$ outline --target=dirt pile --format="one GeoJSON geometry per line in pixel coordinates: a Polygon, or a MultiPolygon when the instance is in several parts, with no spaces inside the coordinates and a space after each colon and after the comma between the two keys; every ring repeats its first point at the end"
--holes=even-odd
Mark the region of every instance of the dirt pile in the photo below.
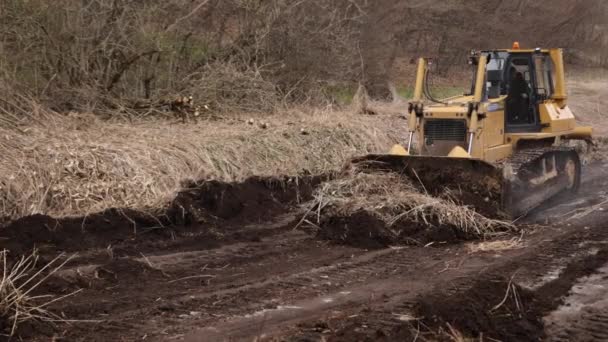
{"type": "Polygon", "coordinates": [[[417,314],[424,319],[425,325],[433,327],[437,330],[450,326],[454,327],[465,336],[475,338],[490,338],[505,341],[540,341],[544,336],[543,315],[536,303],[535,294],[529,290],[525,289],[505,278],[496,278],[494,279],[480,279],[469,289],[456,295],[440,293],[420,299],[417,306],[417,314]]]}
{"type": "Polygon", "coordinates": [[[310,210],[303,221],[317,227],[317,233],[320,237],[352,245],[370,248],[381,247],[397,243],[412,243],[423,244],[433,241],[449,241],[493,235],[498,232],[516,229],[510,223],[483,216],[470,207],[459,205],[447,191],[434,197],[422,186],[418,186],[407,177],[396,173],[368,172],[354,171],[321,185],[315,193],[315,200],[308,204],[310,210]]]}
{"type": "Polygon", "coordinates": [[[188,182],[169,207],[158,215],[151,215],[128,209],[112,209],[83,217],[57,219],[43,215],[35,215],[16,220],[0,229],[0,249],[5,249],[16,255],[22,254],[34,248],[48,249],[68,252],[88,248],[104,248],[129,240],[137,240],[141,241],[172,238],[177,234],[187,234],[193,230],[199,233],[219,227],[227,232],[231,227],[263,221],[267,222],[297,206],[300,202],[311,200],[314,187],[328,177],[303,176],[299,177],[264,178],[254,177],[241,182],[230,183],[215,181],[188,182]]]}
{"type": "Polygon", "coordinates": [[[144,215],[136,211],[119,209],[112,209],[84,217],[57,219],[44,215],[32,215],[15,221],[0,229],[0,234],[4,239],[0,240],[0,249],[6,249],[17,255],[25,253],[33,248],[45,249],[50,248],[68,252],[84,248],[105,247],[116,242],[132,238],[144,232],[148,228],[164,224],[155,217],[144,215]]]}
{"type": "Polygon", "coordinates": [[[322,176],[306,176],[302,177],[281,177],[273,178],[253,177],[241,182],[228,183],[215,181],[187,182],[184,187],[186,189],[179,193],[168,212],[168,216],[177,224],[186,224],[202,223],[217,219],[239,221],[246,223],[268,220],[287,211],[290,207],[311,198],[315,187],[328,177],[322,176]]]}

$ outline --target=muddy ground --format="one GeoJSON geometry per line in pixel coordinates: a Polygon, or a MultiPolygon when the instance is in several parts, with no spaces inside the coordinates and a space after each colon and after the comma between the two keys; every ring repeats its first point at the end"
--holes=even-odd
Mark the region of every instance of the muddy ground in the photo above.
{"type": "MultiPolygon", "coordinates": [[[[0,247],[9,249],[14,256],[36,247],[45,261],[65,252],[76,257],[39,291],[61,296],[80,289],[78,294],[52,306],[53,310],[73,323],[23,325],[18,332],[22,340],[41,341],[241,341],[302,341],[449,340],[455,333],[490,341],[577,341],[608,340],[607,276],[608,272],[608,194],[606,165],[596,162],[585,169],[581,194],[575,198],[561,196],[518,223],[524,229],[520,245],[508,250],[473,251],[478,242],[446,240],[427,245],[387,246],[381,243],[365,248],[334,243],[294,228],[303,214],[298,204],[310,198],[314,186],[326,179],[315,177],[275,180],[255,179],[235,186],[217,183],[191,184],[191,191],[184,192],[164,216],[153,218],[117,210],[84,218],[59,221],[43,216],[26,218],[0,230],[0,247]]],[[[503,236],[498,239],[509,240],[515,236],[503,236]]]]}

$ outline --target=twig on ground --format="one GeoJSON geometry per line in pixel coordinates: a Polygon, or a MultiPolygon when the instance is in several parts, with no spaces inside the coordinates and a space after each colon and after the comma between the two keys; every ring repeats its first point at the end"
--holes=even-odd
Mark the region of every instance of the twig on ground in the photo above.
{"type": "Polygon", "coordinates": [[[181,281],[189,280],[194,279],[209,278],[209,279],[218,277],[214,275],[197,275],[195,276],[191,276],[177,279],[169,281],[168,283],[173,283],[181,281]]]}

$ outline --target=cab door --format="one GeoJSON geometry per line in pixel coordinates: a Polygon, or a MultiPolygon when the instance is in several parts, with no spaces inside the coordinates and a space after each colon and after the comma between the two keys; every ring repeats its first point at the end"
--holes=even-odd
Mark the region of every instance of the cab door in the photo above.
{"type": "Polygon", "coordinates": [[[532,54],[517,53],[511,55],[507,61],[506,70],[507,97],[505,106],[506,114],[506,125],[505,129],[507,133],[541,132],[541,128],[539,110],[539,98],[537,90],[537,86],[534,63],[532,54]]]}

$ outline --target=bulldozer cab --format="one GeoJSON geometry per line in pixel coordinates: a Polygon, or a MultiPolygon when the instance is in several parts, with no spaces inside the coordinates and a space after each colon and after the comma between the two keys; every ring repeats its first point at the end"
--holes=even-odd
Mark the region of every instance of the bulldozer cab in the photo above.
{"type": "MultiPolygon", "coordinates": [[[[497,99],[506,96],[505,103],[505,129],[506,133],[538,132],[542,130],[539,105],[552,96],[554,91],[552,59],[549,53],[536,50],[532,52],[524,52],[496,51],[488,52],[487,75],[484,99],[497,99]]],[[[476,86],[474,82],[472,89],[476,86]]]]}

